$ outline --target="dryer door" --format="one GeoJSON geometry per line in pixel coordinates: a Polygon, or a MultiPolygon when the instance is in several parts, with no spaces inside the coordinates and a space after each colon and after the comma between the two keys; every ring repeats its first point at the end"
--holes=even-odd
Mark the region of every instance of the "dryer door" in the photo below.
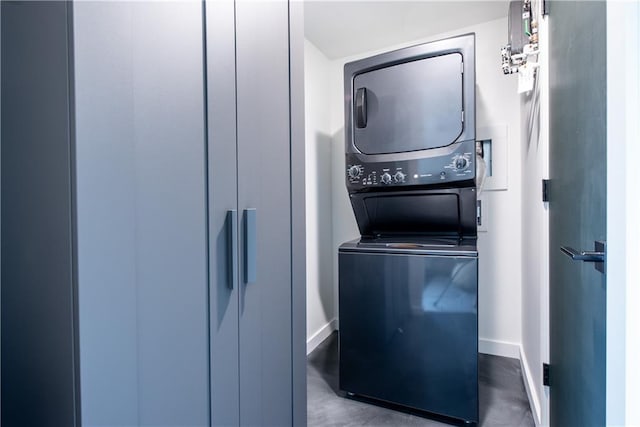
{"type": "Polygon", "coordinates": [[[463,131],[463,83],[462,66],[463,56],[459,53],[452,53],[399,64],[355,75],[353,87],[354,130],[354,142],[358,150],[365,154],[387,154],[429,149],[446,146],[456,141],[463,131]]]}

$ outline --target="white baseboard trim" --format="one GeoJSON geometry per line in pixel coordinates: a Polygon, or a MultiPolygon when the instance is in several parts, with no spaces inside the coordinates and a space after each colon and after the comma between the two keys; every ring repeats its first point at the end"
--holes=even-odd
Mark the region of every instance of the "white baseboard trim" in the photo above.
{"type": "Polygon", "coordinates": [[[526,355],[522,347],[520,345],[520,358],[523,380],[530,404],[535,424],[539,427],[542,425],[542,413],[540,401],[530,368],[526,355]]]}
{"type": "Polygon", "coordinates": [[[337,319],[335,318],[322,327],[310,337],[307,340],[307,356],[321,343],[327,338],[335,331],[337,330],[337,319]]]}
{"type": "Polygon", "coordinates": [[[520,359],[520,344],[510,342],[480,338],[478,348],[479,353],[494,355],[499,356],[520,359]]]}

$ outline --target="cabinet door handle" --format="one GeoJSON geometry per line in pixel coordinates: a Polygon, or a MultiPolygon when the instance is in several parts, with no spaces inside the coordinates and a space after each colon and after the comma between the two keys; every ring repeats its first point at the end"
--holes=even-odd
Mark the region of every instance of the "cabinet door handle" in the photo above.
{"type": "Polygon", "coordinates": [[[244,210],[245,246],[245,283],[253,283],[256,281],[257,269],[256,263],[257,251],[256,209],[254,208],[249,208],[244,210]]]}
{"type": "Polygon", "coordinates": [[[236,209],[227,210],[226,226],[227,230],[227,257],[228,287],[233,290],[238,280],[238,245],[237,241],[238,237],[237,210],[236,209]]]}
{"type": "Polygon", "coordinates": [[[366,88],[362,87],[362,88],[357,89],[355,102],[356,110],[356,128],[365,128],[367,125],[367,93],[366,88]]]}

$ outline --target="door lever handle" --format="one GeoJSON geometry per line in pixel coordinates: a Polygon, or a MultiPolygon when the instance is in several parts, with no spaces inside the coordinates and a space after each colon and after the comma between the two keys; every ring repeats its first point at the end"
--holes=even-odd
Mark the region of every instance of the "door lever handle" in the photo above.
{"type": "Polygon", "coordinates": [[[560,249],[563,253],[571,258],[571,259],[576,261],[591,262],[595,263],[595,268],[599,271],[603,273],[605,272],[604,266],[606,257],[606,243],[603,241],[595,241],[595,251],[580,251],[568,246],[562,246],[560,249]]]}
{"type": "Polygon", "coordinates": [[[578,261],[591,262],[604,262],[604,252],[592,251],[579,251],[567,246],[563,246],[559,249],[565,254],[574,260],[578,261]]]}

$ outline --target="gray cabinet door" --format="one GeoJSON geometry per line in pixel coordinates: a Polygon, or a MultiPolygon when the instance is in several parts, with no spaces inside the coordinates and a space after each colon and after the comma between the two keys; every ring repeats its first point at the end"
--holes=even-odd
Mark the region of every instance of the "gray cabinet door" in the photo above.
{"type": "Polygon", "coordinates": [[[287,2],[259,2],[239,1],[236,5],[236,26],[238,153],[238,194],[241,217],[240,242],[245,249],[241,251],[240,323],[240,425],[292,425],[291,293],[291,201],[289,93],[289,30],[287,2]]]}
{"type": "Polygon", "coordinates": [[[238,300],[239,292],[238,240],[237,185],[235,59],[235,9],[233,0],[209,1],[205,3],[206,19],[205,27],[206,46],[207,106],[209,208],[209,245],[210,269],[209,273],[210,297],[211,418],[213,426],[234,426],[239,424],[238,300]]]}
{"type": "Polygon", "coordinates": [[[209,424],[209,348],[206,199],[202,4],[198,3],[76,2],[73,9],[75,89],[75,139],[77,219],[78,296],[82,425],[126,425],[201,426],[209,424]]]}

